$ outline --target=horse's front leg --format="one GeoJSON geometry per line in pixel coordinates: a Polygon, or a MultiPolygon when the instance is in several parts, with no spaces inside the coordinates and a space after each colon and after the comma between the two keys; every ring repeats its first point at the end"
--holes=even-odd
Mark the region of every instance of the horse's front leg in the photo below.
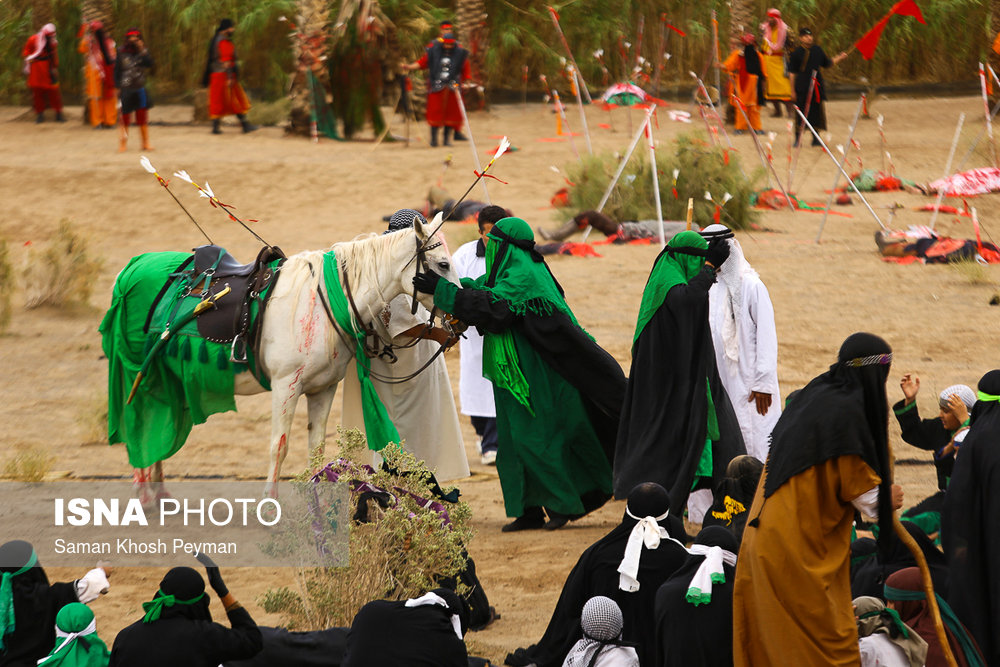
{"type": "Polygon", "coordinates": [[[299,368],[295,373],[278,378],[272,380],[272,423],[268,480],[264,490],[264,496],[273,498],[277,498],[277,484],[280,474],[281,466],[287,454],[289,438],[297,400],[302,392],[302,378],[303,368],[299,368]]]}
{"type": "Polygon", "coordinates": [[[309,450],[310,464],[314,457],[323,456],[325,449],[325,438],[329,415],[338,384],[334,384],[326,389],[312,394],[307,394],[308,418],[309,450]]]}

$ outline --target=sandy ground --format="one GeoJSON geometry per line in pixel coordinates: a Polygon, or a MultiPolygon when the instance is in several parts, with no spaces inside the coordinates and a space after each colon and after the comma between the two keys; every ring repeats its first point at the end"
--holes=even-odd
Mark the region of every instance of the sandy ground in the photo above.
{"type": "MultiPolygon", "coordinates": [[[[97,330],[117,271],[135,254],[156,250],[186,250],[202,242],[196,230],[139,163],[138,136],[125,154],[115,153],[116,135],[80,126],[80,108],[68,108],[69,123],[36,125],[14,120],[23,109],[0,108],[0,230],[20,267],[25,242],[43,242],[65,218],[82,231],[104,263],[89,308],[16,310],[12,326],[0,338],[0,364],[9,379],[0,385],[0,422],[6,424],[6,449],[31,446],[55,456],[55,468],[80,476],[129,474],[124,449],[108,449],[88,423],[102,400],[107,375],[97,330]]],[[[988,306],[1000,268],[989,267],[986,283],[973,284],[951,266],[899,266],[881,262],[872,239],[877,224],[856,198],[855,205],[838,209],[853,217],[830,216],[821,245],[813,243],[822,215],[812,213],[766,212],[756,232],[738,234],[746,254],[770,290],[777,318],[782,396],[827,368],[844,337],[859,329],[881,334],[893,345],[896,357],[887,392],[893,401],[901,397],[896,381],[904,371],[919,373],[923,388],[917,403],[926,416],[936,413],[936,392],[957,381],[971,385],[997,364],[995,339],[1000,309],[988,306]]],[[[153,161],[165,173],[185,168],[256,224],[261,235],[291,254],[382,229],[381,215],[420,202],[450,151],[455,161],[444,177],[444,188],[460,194],[471,180],[472,160],[467,144],[430,150],[424,125],[413,127],[414,145],[322,142],[318,146],[269,127],[246,137],[230,126],[222,137],[212,136],[207,126],[186,125],[189,108],[166,107],[153,110],[152,118],[173,124],[152,127],[153,161]]],[[[459,485],[474,511],[477,536],[470,547],[489,597],[504,618],[469,639],[471,650],[501,663],[506,652],[539,639],[568,572],[583,549],[618,522],[624,505],[616,502],[556,533],[500,534],[505,518],[495,469],[479,465],[471,426],[463,424],[473,477],[459,485]]],[[[537,226],[557,221],[548,200],[564,181],[549,165],[565,166],[574,159],[567,142],[542,142],[556,131],[550,111],[535,105],[497,108],[470,118],[483,155],[506,133],[521,150],[504,157],[495,172],[510,185],[489,182],[493,198],[537,226]]],[[[601,247],[602,258],[551,258],[550,263],[581,323],[626,367],[639,300],[656,246],[601,247]]],[[[958,112],[969,114],[958,157],[984,125],[978,98],[877,100],[872,111],[884,114],[892,158],[900,175],[920,181],[941,177],[958,112]]],[[[168,476],[219,474],[250,480],[264,475],[271,402],[264,395],[238,399],[239,413],[220,414],[195,430],[183,450],[167,463],[168,476]]],[[[102,636],[109,639],[140,615],[140,603],[153,593],[162,571],[121,568],[114,573],[112,593],[94,604],[102,636]]],[[[257,253],[253,238],[177,184],[177,192],[219,243],[247,262],[257,253]]],[[[823,201],[835,174],[833,163],[817,149],[803,149],[794,190],[808,202],[823,201]]],[[[238,570],[226,572],[228,583],[261,624],[277,624],[282,619],[263,613],[254,601],[268,588],[287,583],[276,571],[238,570]]],[[[888,219],[887,204],[901,203],[896,225],[927,224],[931,215],[912,210],[926,199],[898,192],[874,194],[869,198],[881,218],[888,219]]],[[[607,113],[589,110],[596,150],[622,150],[629,140],[625,110],[615,112],[616,132],[599,128],[607,113]]],[[[933,466],[910,464],[896,468],[910,505],[934,490],[933,466]]],[[[285,472],[294,473],[305,464],[305,405],[300,405],[285,472]]],[[[834,143],[843,143],[856,102],[833,102],[828,110],[834,143]]],[[[875,121],[862,121],[857,131],[867,166],[879,166],[878,131],[875,121]]],[[[890,428],[897,459],[928,461],[930,456],[901,443],[894,421],[890,428]]],[[[970,219],[941,216],[939,228],[956,236],[972,236],[970,219]]],[[[655,136],[661,143],[699,126],[669,122],[665,113],[655,136]]],[[[996,198],[988,195],[975,200],[985,231],[995,226],[996,198]]],[[[453,224],[447,231],[452,249],[473,237],[472,228],[453,224]]],[[[733,138],[747,165],[757,161],[749,136],[733,138]]],[[[457,394],[458,350],[447,355],[452,382],[457,394]]],[[[785,133],[785,121],[765,117],[765,129],[785,133]]],[[[785,137],[775,142],[775,162],[785,164],[785,137]]],[[[55,569],[54,579],[80,576],[76,570],[55,569]]],[[[965,168],[986,164],[980,149],[965,168]]],[[[17,537],[17,526],[4,526],[3,540],[17,537]]],[[[340,418],[339,400],[331,417],[331,433],[340,418]]]]}

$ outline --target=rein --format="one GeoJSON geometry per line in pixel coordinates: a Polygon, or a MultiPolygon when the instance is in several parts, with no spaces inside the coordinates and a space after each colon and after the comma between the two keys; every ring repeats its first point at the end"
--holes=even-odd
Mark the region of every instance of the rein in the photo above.
{"type": "MultiPolygon", "coordinates": [[[[342,284],[356,322],[365,336],[364,351],[368,358],[382,357],[389,363],[395,363],[398,359],[395,350],[412,348],[419,343],[432,328],[437,309],[433,309],[423,331],[406,345],[394,345],[391,341],[387,342],[382,338],[371,323],[366,324],[361,315],[354,299],[347,272],[342,270],[342,284]],[[369,337],[378,342],[370,345],[366,342],[369,337]],[[378,348],[379,342],[382,347],[381,352],[378,348]]],[[[428,360],[420,368],[403,378],[382,375],[369,367],[370,376],[385,384],[401,384],[414,378],[429,367],[445,350],[443,343],[428,360]]],[[[318,285],[317,290],[326,315],[343,343],[350,349],[355,349],[356,341],[350,340],[337,324],[323,289],[318,285]]],[[[418,258],[424,270],[429,270],[423,253],[441,245],[440,241],[423,249],[417,239],[417,253],[413,257],[418,258]]],[[[414,293],[412,313],[416,313],[416,289],[414,293]]]]}

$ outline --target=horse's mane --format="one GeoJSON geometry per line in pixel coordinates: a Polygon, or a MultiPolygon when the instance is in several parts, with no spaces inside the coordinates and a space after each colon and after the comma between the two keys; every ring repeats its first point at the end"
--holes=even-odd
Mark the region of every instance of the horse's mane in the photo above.
{"type": "Polygon", "coordinates": [[[415,231],[411,229],[406,229],[387,234],[363,234],[350,241],[336,243],[330,248],[336,252],[338,262],[352,285],[377,285],[379,281],[379,267],[385,265],[393,256],[396,246],[401,243],[411,244],[416,249],[414,241],[415,231]]]}

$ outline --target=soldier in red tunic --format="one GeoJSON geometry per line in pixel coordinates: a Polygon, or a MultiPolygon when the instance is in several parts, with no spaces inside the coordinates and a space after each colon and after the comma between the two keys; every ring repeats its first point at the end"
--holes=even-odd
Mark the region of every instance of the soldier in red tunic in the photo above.
{"type": "Polygon", "coordinates": [[[448,32],[431,43],[421,58],[415,62],[403,66],[406,70],[429,69],[426,117],[431,129],[431,146],[438,146],[439,128],[444,127],[443,142],[445,146],[451,145],[452,132],[456,140],[464,140],[460,131],[463,125],[463,120],[458,98],[461,82],[471,76],[467,50],[458,45],[453,33],[448,32]]]}
{"type": "Polygon", "coordinates": [[[212,134],[221,134],[221,118],[227,115],[236,115],[239,119],[245,134],[259,128],[249,123],[245,116],[246,111],[250,109],[250,103],[239,81],[239,64],[232,38],[235,28],[232,20],[227,18],[222,20],[208,47],[208,56],[202,85],[209,87],[209,114],[213,121],[212,134]]]}
{"type": "Polygon", "coordinates": [[[56,31],[54,24],[48,23],[42,29],[27,40],[22,54],[25,60],[25,74],[27,74],[27,83],[33,94],[33,106],[37,115],[36,122],[41,123],[44,119],[43,113],[47,105],[55,110],[57,122],[66,122],[62,112],[62,103],[58,80],[58,61],[56,31]]]}

